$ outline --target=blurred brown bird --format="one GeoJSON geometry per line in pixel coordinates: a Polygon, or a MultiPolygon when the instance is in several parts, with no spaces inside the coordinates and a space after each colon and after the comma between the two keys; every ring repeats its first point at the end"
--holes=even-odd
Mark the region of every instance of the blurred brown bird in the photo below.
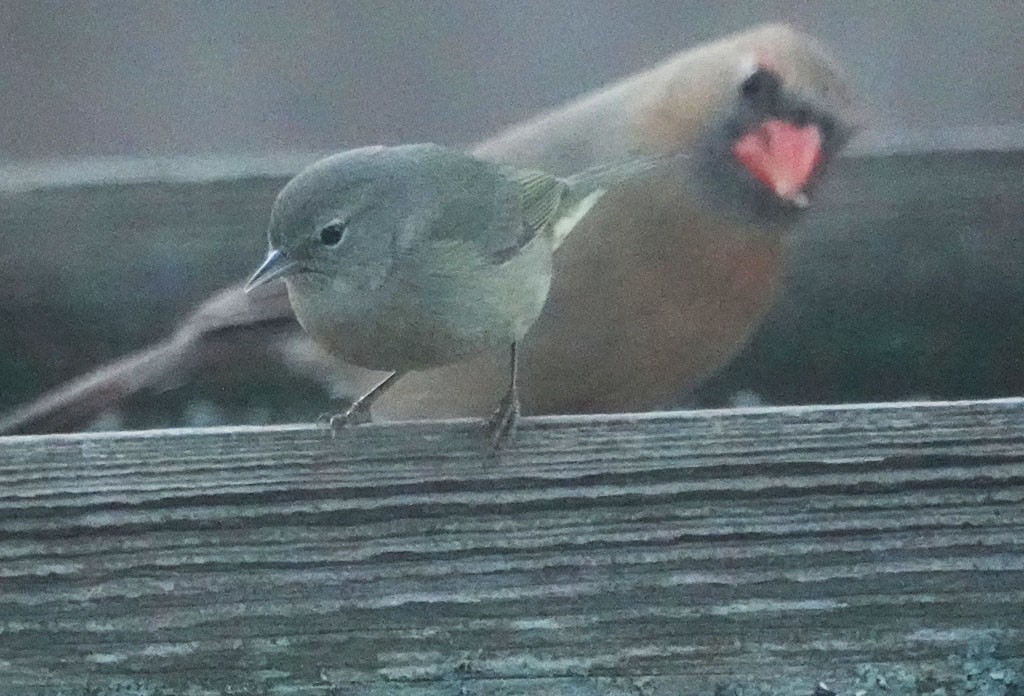
{"type": "MultiPolygon", "coordinates": [[[[693,155],[655,181],[609,193],[570,235],[556,255],[553,282],[545,310],[525,340],[521,368],[523,411],[532,414],[635,411],[668,406],[735,355],[764,316],[777,289],[786,232],[798,221],[826,167],[861,123],[861,109],[835,62],[815,40],[786,26],[770,25],[698,48],[520,127],[481,146],[476,154],[560,172],[585,168],[632,151],[655,153],[684,149],[693,155]]],[[[485,415],[503,388],[506,361],[497,353],[465,363],[407,376],[379,401],[374,413],[387,419],[485,415]]]]}
{"type": "MultiPolygon", "coordinates": [[[[493,138],[473,150],[479,156],[564,175],[632,154],[686,150],[692,155],[656,179],[609,193],[579,224],[556,254],[554,279],[546,308],[526,339],[521,360],[523,411],[528,414],[643,410],[667,406],[734,356],[766,313],[778,286],[785,235],[799,218],[830,161],[862,123],[861,106],[833,58],[812,38],[785,25],[768,25],[695,48],[493,138]]],[[[67,430],[87,423],[138,391],[184,377],[233,345],[248,346],[297,330],[282,286],[246,299],[240,285],[221,292],[187,317],[172,337],[53,390],[0,421],[0,433],[67,430]]],[[[406,376],[374,407],[378,419],[487,415],[504,387],[507,358],[499,352],[470,362],[406,376]]],[[[323,360],[304,342],[296,368],[330,380],[338,366],[323,360]]],[[[376,377],[365,373],[365,383],[351,385],[354,392],[376,377]]]]}

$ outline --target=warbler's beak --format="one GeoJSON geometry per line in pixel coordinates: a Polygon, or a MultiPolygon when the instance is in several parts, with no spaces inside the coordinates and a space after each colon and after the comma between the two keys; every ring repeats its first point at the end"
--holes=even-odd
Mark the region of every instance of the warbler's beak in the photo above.
{"type": "Polygon", "coordinates": [[[245,285],[244,290],[247,293],[278,278],[294,272],[300,267],[296,261],[290,259],[278,250],[271,250],[262,264],[253,274],[245,285]]]}

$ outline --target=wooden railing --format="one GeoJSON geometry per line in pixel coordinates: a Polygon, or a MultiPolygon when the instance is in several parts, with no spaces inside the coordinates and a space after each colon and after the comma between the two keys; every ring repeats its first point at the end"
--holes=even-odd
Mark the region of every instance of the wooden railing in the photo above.
{"type": "Polygon", "coordinates": [[[360,426],[331,437],[313,426],[245,427],[0,438],[0,695],[47,694],[687,694],[938,693],[1019,693],[1024,643],[1024,400],[702,411],[525,420],[512,448],[491,457],[476,421],[360,426]]]}

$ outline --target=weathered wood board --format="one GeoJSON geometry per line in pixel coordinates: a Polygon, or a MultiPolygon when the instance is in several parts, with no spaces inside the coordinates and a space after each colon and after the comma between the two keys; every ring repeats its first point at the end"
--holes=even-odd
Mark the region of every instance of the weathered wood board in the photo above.
{"type": "Polygon", "coordinates": [[[811,694],[819,680],[841,694],[1020,694],[1024,652],[1024,400],[707,411],[526,420],[512,449],[489,459],[478,422],[369,425],[338,435],[304,425],[0,438],[0,694],[486,694],[811,694]]]}

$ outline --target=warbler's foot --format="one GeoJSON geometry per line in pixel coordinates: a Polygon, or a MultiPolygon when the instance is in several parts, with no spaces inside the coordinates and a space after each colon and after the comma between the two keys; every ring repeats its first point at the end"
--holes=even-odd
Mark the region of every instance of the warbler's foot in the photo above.
{"type": "Polygon", "coordinates": [[[355,404],[350,398],[332,398],[328,407],[332,409],[318,414],[315,420],[316,424],[321,427],[327,427],[330,423],[331,419],[351,408],[355,404]]]}
{"type": "Polygon", "coordinates": [[[372,418],[369,405],[357,400],[347,409],[339,413],[325,413],[318,416],[317,420],[318,424],[324,425],[330,428],[332,436],[336,436],[337,432],[342,428],[371,422],[372,418]]]}
{"type": "Polygon", "coordinates": [[[495,450],[500,449],[503,444],[513,437],[520,413],[520,405],[517,389],[511,388],[503,397],[497,409],[486,424],[486,431],[491,441],[492,446],[495,450]]]}
{"type": "Polygon", "coordinates": [[[357,399],[343,412],[332,415],[325,418],[332,432],[332,436],[336,436],[338,430],[344,427],[371,422],[371,407],[375,400],[406,373],[397,370],[386,377],[372,389],[357,399]]]}

